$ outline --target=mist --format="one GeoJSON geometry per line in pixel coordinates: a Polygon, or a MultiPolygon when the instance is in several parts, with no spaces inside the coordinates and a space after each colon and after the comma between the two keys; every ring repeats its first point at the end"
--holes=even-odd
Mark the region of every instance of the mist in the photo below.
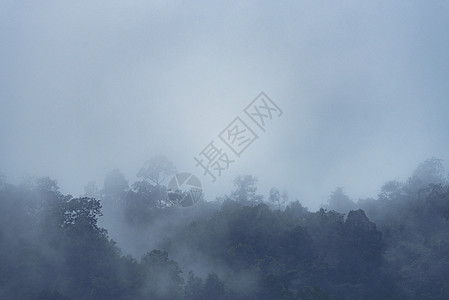
{"type": "MultiPolygon", "coordinates": [[[[75,1],[4,1],[0,1],[0,196],[5,216],[10,210],[20,223],[21,234],[0,235],[8,254],[25,240],[36,253],[26,256],[30,261],[41,254],[64,275],[53,287],[49,278],[34,282],[20,297],[34,300],[41,291],[51,290],[80,300],[92,294],[107,298],[97,281],[91,285],[71,285],[71,272],[65,269],[73,254],[52,245],[52,237],[64,245],[94,238],[102,241],[95,245],[109,254],[115,277],[102,280],[121,288],[116,299],[175,298],[191,290],[221,290],[232,299],[314,299],[323,292],[331,299],[358,299],[382,283],[406,276],[409,282],[386,289],[394,299],[419,299],[428,289],[414,290],[417,268],[406,272],[400,267],[411,264],[402,247],[431,249],[446,236],[444,216],[434,212],[446,210],[449,162],[449,34],[449,4],[445,1],[389,1],[376,4],[368,1],[288,1],[276,4],[266,1],[233,1],[224,3],[164,1],[75,1]],[[191,173],[201,181],[202,198],[192,207],[175,207],[168,195],[170,178],[179,173],[191,173]],[[256,137],[245,150],[236,155],[221,136],[238,116],[256,137]],[[232,162],[213,180],[196,160],[212,141],[232,162]],[[383,274],[379,282],[366,275],[361,290],[340,287],[342,283],[355,284],[358,270],[339,269],[351,251],[370,272],[383,274]],[[263,128],[244,110],[262,94],[274,109],[263,128]],[[334,272],[352,274],[341,283],[318,272],[315,280],[303,271],[315,269],[297,257],[302,256],[334,272]],[[346,247],[360,236],[352,226],[359,221],[370,238],[362,243],[376,254],[370,255],[346,247]],[[90,212],[83,222],[66,218],[78,206],[90,212]],[[289,269],[282,269],[292,261],[305,268],[288,280],[289,269]],[[159,158],[168,174],[148,175],[159,158]],[[158,268],[167,276],[154,286],[148,283],[158,268]],[[89,235],[72,241],[71,233],[88,229],[89,235]],[[405,215],[409,208],[422,209],[424,215],[405,215]],[[333,233],[340,238],[333,245],[323,241],[333,233]],[[260,250],[261,240],[280,247],[260,250]],[[118,284],[145,277],[134,286],[118,284]],[[40,241],[41,233],[50,230],[48,240],[40,241]],[[27,224],[36,224],[36,231],[27,232],[27,224]],[[67,212],[55,213],[55,202],[67,212]],[[435,220],[426,225],[423,219],[435,215],[435,220]],[[408,228],[402,233],[395,232],[399,225],[408,228]],[[43,222],[48,213],[54,222],[43,222]],[[264,284],[273,290],[259,290],[264,284]],[[280,286],[278,295],[269,294],[280,286]],[[402,217],[392,222],[394,213],[402,217]],[[299,245],[288,245],[289,238],[299,245]]],[[[4,284],[0,275],[0,297],[16,292],[16,282],[4,284]]],[[[17,224],[8,218],[0,228],[7,232],[17,224]]],[[[40,266],[24,267],[30,279],[40,266]]],[[[422,260],[433,271],[439,260],[422,260]]],[[[428,278],[444,278],[436,270],[428,278]]],[[[442,282],[440,288],[443,296],[448,287],[442,282]]]]}
{"type": "Polygon", "coordinates": [[[449,39],[445,31],[448,26],[447,5],[444,1],[423,4],[419,1],[386,3],[350,2],[339,4],[324,2],[291,2],[276,4],[254,2],[219,4],[197,2],[190,4],[140,1],[129,5],[118,2],[76,2],[40,3],[3,1],[0,8],[1,66],[0,157],[1,172],[15,182],[26,175],[47,175],[56,179],[64,192],[81,195],[88,179],[101,183],[105,174],[116,167],[132,180],[145,161],[158,154],[166,155],[179,170],[196,174],[201,180],[208,198],[213,199],[231,187],[231,181],[239,174],[251,174],[259,178],[259,189],[267,190],[273,185],[283,188],[315,210],[336,186],[343,186],[356,198],[376,195],[382,183],[391,178],[404,180],[418,163],[432,156],[448,159],[449,128],[446,113],[449,108],[447,83],[449,39]],[[233,120],[263,90],[285,113],[212,185],[192,159],[233,120]],[[266,169],[274,170],[268,176],[266,169]]]}

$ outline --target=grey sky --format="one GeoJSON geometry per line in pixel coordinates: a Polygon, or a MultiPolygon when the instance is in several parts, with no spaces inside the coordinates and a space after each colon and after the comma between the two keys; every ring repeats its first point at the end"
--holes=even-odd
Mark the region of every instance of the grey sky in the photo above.
{"type": "Polygon", "coordinates": [[[352,198],[375,196],[383,182],[389,179],[405,180],[418,163],[433,156],[448,160],[449,155],[449,5],[447,1],[343,1],[286,1],[282,3],[255,1],[215,3],[206,1],[189,3],[161,1],[0,1],[0,170],[11,180],[17,180],[24,174],[47,175],[58,180],[63,192],[79,195],[88,181],[95,180],[101,185],[105,174],[116,166],[132,181],[145,160],[159,154],[165,155],[182,171],[200,173],[192,158],[224,129],[260,91],[265,91],[284,111],[284,115],[269,128],[215,184],[209,184],[207,178],[200,176],[209,197],[229,192],[231,180],[238,174],[252,174],[258,177],[262,193],[272,186],[287,190],[292,198],[299,198],[307,207],[316,208],[336,186],[343,186],[352,198]]]}

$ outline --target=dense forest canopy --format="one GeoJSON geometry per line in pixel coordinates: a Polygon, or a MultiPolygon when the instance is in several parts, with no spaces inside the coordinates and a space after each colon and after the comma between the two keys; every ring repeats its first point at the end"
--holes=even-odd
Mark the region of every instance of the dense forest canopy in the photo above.
{"type": "Polygon", "coordinates": [[[354,300],[412,300],[449,299],[449,100],[449,0],[424,1],[293,1],[168,1],[162,0],[128,1],[32,1],[0,0],[0,300],[90,299],[125,300],[263,300],[304,299],[354,300]]]}
{"type": "Polygon", "coordinates": [[[234,179],[235,190],[214,200],[202,200],[193,206],[184,208],[174,207],[167,198],[161,174],[176,171],[173,165],[160,157],[146,164],[138,173],[140,180],[131,184],[117,168],[107,174],[102,187],[90,182],[83,197],[61,194],[56,181],[47,177],[30,178],[17,185],[10,184],[3,176],[0,181],[0,299],[449,299],[449,188],[448,179],[441,160],[433,158],[420,164],[406,182],[386,181],[377,197],[353,201],[340,187],[331,193],[327,204],[315,212],[310,211],[297,200],[288,200],[288,194],[273,187],[266,197],[257,193],[257,179],[247,174],[234,179]]]}

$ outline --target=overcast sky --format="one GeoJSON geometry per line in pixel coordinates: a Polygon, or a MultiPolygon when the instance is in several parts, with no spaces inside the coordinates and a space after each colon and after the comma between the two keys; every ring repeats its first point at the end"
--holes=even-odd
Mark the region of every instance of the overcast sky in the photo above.
{"type": "Polygon", "coordinates": [[[335,187],[340,186],[354,199],[376,196],[382,184],[389,179],[404,180],[420,162],[433,156],[449,161],[449,1],[323,1],[227,1],[220,4],[213,1],[53,1],[0,1],[0,170],[12,183],[27,174],[56,178],[63,192],[79,196],[88,181],[95,180],[102,186],[104,174],[117,167],[132,181],[145,160],[162,153],[176,165],[178,170],[197,174],[204,186],[207,199],[230,192],[232,179],[240,173],[258,176],[261,193],[273,186],[287,190],[291,198],[297,198],[312,210],[325,201],[335,187]],[[283,111],[283,116],[274,119],[253,143],[213,185],[195,164],[194,157],[236,117],[244,115],[243,110],[263,90],[283,111]]]}

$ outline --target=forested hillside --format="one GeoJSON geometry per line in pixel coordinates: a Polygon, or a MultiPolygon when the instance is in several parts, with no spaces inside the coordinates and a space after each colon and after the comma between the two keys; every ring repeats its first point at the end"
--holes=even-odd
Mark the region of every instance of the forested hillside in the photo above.
{"type": "Polygon", "coordinates": [[[31,179],[15,186],[2,179],[0,185],[0,299],[258,299],[449,299],[449,185],[441,160],[432,158],[419,165],[406,182],[386,182],[377,197],[354,201],[339,187],[330,195],[328,203],[314,213],[275,189],[266,196],[257,194],[255,178],[246,175],[235,179],[235,190],[218,199],[206,199],[189,208],[172,207],[166,197],[165,186],[140,172],[141,180],[130,185],[122,173],[116,169],[107,175],[102,188],[90,183],[86,188],[86,196],[77,198],[61,193],[55,180],[45,177],[31,179]]]}

